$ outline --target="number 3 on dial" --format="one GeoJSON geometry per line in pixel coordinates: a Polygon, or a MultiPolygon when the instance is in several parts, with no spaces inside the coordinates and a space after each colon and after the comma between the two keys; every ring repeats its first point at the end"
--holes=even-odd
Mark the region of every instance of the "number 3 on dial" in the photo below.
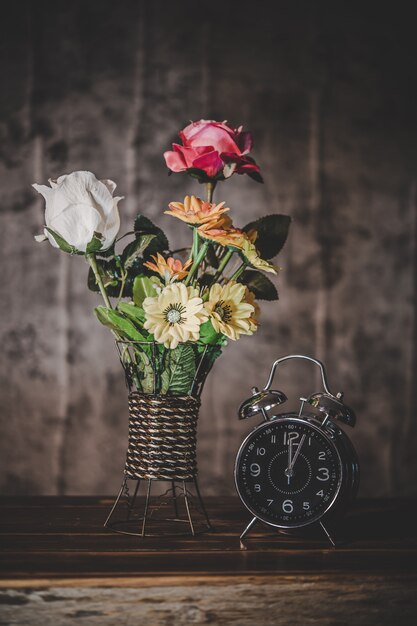
{"type": "Polygon", "coordinates": [[[329,471],[328,468],[324,467],[320,467],[317,471],[318,471],[318,475],[316,476],[317,480],[324,481],[328,481],[330,477],[329,471]]]}

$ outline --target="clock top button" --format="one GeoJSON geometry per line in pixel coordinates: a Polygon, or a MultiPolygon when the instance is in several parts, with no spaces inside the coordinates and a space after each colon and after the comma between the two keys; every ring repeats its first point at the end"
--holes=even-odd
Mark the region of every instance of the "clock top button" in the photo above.
{"type": "Polygon", "coordinates": [[[286,396],[283,392],[277,390],[257,391],[256,387],[252,389],[255,391],[253,396],[242,403],[238,411],[239,420],[247,419],[261,413],[265,419],[270,419],[266,412],[288,400],[286,396]]]}
{"type": "Polygon", "coordinates": [[[325,416],[342,422],[352,427],[355,426],[356,420],[356,416],[353,410],[348,406],[342,402],[343,395],[341,392],[334,396],[330,394],[319,392],[311,395],[306,401],[325,415],[325,416]]]}

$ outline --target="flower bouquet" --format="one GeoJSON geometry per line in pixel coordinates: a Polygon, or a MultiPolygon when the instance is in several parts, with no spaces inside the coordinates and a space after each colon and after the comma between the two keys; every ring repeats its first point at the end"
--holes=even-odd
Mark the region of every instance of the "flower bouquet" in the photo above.
{"type": "Polygon", "coordinates": [[[191,480],[196,477],[195,436],[200,394],[206,377],[228,340],[236,341],[243,335],[252,335],[258,328],[259,300],[277,300],[276,287],[265,274],[276,274],[278,268],[270,262],[284,246],[291,218],[283,215],[267,215],[239,228],[234,225],[225,201],[214,202],[213,197],[217,184],[237,174],[247,174],[258,182],[262,182],[259,166],[249,154],[252,148],[252,134],[231,127],[225,122],[201,120],[190,124],[179,133],[182,144],[175,144],[163,155],[170,172],[186,172],[205,187],[205,197],[186,196],[183,202],[171,202],[165,213],[190,228],[190,247],[172,252],[165,233],[144,215],[137,215],[131,232],[119,237],[120,222],[118,207],[121,197],[113,197],[116,185],[112,180],[99,180],[90,172],[74,172],[49,181],[50,185],[32,185],[46,200],[44,233],[36,237],[37,241],[49,240],[52,246],[72,255],[83,255],[90,265],[88,284],[90,289],[101,293],[103,304],[94,308],[98,320],[111,331],[116,341],[129,388],[130,420],[129,443],[124,477],[136,479],[191,480]],[[122,250],[117,249],[128,235],[131,239],[122,250]]]}

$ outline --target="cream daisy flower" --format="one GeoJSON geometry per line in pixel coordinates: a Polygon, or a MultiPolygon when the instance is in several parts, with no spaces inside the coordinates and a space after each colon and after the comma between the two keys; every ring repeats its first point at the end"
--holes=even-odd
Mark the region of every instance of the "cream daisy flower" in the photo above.
{"type": "Polygon", "coordinates": [[[142,302],[146,320],[143,327],[154,335],[156,342],[164,344],[166,348],[175,349],[180,342],[197,341],[200,333],[200,325],[207,320],[208,314],[205,310],[197,289],[191,286],[187,287],[182,283],[173,283],[165,287],[160,294],[154,297],[148,297],[142,302]]]}
{"type": "Polygon", "coordinates": [[[208,300],[204,306],[210,317],[211,322],[215,331],[223,334],[233,340],[238,340],[241,334],[252,335],[255,329],[252,319],[255,310],[254,306],[246,301],[246,286],[230,280],[224,287],[217,283],[211,287],[208,300]]]}
{"type": "Polygon", "coordinates": [[[259,325],[258,317],[260,316],[260,308],[255,298],[255,294],[246,287],[245,296],[245,302],[252,305],[254,309],[253,313],[249,319],[252,331],[255,333],[259,325]]]}

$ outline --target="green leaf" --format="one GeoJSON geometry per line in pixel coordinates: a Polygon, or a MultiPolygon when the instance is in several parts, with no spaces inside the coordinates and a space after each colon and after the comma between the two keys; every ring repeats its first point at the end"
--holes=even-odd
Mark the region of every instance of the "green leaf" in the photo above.
{"type": "Polygon", "coordinates": [[[99,321],[104,325],[114,331],[123,338],[133,341],[146,341],[146,338],[143,336],[132,322],[124,317],[123,315],[112,309],[109,309],[103,306],[100,306],[93,309],[99,321]]]}
{"type": "Polygon", "coordinates": [[[133,304],[127,303],[122,301],[118,304],[117,309],[128,318],[136,324],[143,327],[145,320],[145,315],[143,309],[133,304]]]}
{"type": "Polygon", "coordinates": [[[132,242],[127,245],[124,250],[121,257],[121,261],[123,265],[125,270],[130,269],[133,265],[139,258],[143,256],[143,252],[147,249],[152,240],[156,238],[156,234],[147,234],[140,236],[132,242]]]}
{"type": "Polygon", "coordinates": [[[204,170],[197,168],[189,168],[185,171],[192,177],[198,180],[202,183],[205,182],[210,182],[212,179],[208,176],[204,170]]]}
{"type": "Polygon", "coordinates": [[[222,336],[221,345],[215,346],[203,346],[200,344],[195,344],[193,346],[197,356],[196,365],[196,373],[192,389],[192,393],[199,392],[204,384],[204,383],[216,360],[222,353],[222,346],[227,344],[227,340],[225,336],[222,336]]]}
{"type": "Polygon", "coordinates": [[[86,248],[86,253],[89,254],[97,252],[101,250],[103,244],[101,240],[95,233],[93,237],[91,240],[88,244],[86,248]]]}
{"type": "Polygon", "coordinates": [[[115,248],[116,240],[110,247],[105,250],[99,250],[98,254],[97,254],[96,258],[105,259],[109,261],[113,257],[115,256],[115,248]]]}
{"type": "MultiPolygon", "coordinates": [[[[110,297],[118,297],[120,288],[119,283],[120,277],[114,258],[108,261],[100,258],[96,258],[97,268],[106,290],[110,297]]],[[[88,275],[88,287],[91,291],[98,292],[100,291],[92,268],[90,267],[88,275]]]]}
{"type": "Polygon", "coordinates": [[[54,239],[61,250],[70,254],[85,254],[82,252],[78,251],[75,247],[71,245],[62,237],[57,233],[51,229],[47,227],[45,227],[48,232],[54,239]]]}
{"type": "Polygon", "coordinates": [[[278,293],[274,284],[265,275],[258,271],[252,270],[246,270],[237,281],[246,285],[254,294],[257,299],[271,301],[278,300],[278,293]]]}
{"type": "Polygon", "coordinates": [[[148,248],[148,254],[155,254],[158,252],[162,252],[169,249],[169,242],[162,229],[154,225],[150,219],[141,214],[138,214],[134,223],[134,229],[136,238],[139,238],[144,235],[150,234],[155,235],[155,239],[150,244],[148,248]]]}
{"type": "Polygon", "coordinates": [[[271,259],[277,255],[283,247],[287,238],[291,221],[290,217],[286,215],[276,214],[260,217],[259,219],[248,224],[242,229],[247,232],[253,229],[257,231],[258,235],[255,244],[261,258],[267,260],[271,259]]]}
{"type": "Polygon", "coordinates": [[[255,181],[259,183],[264,183],[262,175],[259,172],[253,171],[250,172],[247,172],[249,176],[250,177],[255,181]]]}
{"type": "Polygon", "coordinates": [[[135,364],[138,376],[137,375],[138,380],[136,383],[138,390],[144,393],[154,393],[156,390],[156,385],[155,374],[150,357],[140,348],[134,350],[135,364]]]}
{"type": "Polygon", "coordinates": [[[200,326],[200,334],[199,341],[205,344],[214,345],[219,344],[224,335],[215,331],[210,320],[207,321],[200,326]]]}
{"type": "Polygon", "coordinates": [[[200,288],[204,288],[212,286],[214,274],[210,273],[204,273],[203,275],[198,278],[198,283],[200,287],[200,288]]]}
{"type": "Polygon", "coordinates": [[[161,393],[177,395],[189,394],[194,378],[196,369],[194,352],[191,345],[183,344],[179,344],[176,349],[168,350],[165,362],[165,368],[161,375],[162,381],[161,393]]]}
{"type": "Polygon", "coordinates": [[[137,276],[134,281],[133,286],[133,299],[136,306],[141,307],[143,302],[146,297],[151,296],[153,297],[157,295],[156,286],[161,286],[161,282],[157,276],[150,277],[142,276],[137,276]]]}
{"type": "Polygon", "coordinates": [[[216,255],[214,246],[210,243],[207,249],[206,255],[206,259],[209,264],[214,268],[217,269],[219,265],[219,261],[217,255],[216,255]]]}

